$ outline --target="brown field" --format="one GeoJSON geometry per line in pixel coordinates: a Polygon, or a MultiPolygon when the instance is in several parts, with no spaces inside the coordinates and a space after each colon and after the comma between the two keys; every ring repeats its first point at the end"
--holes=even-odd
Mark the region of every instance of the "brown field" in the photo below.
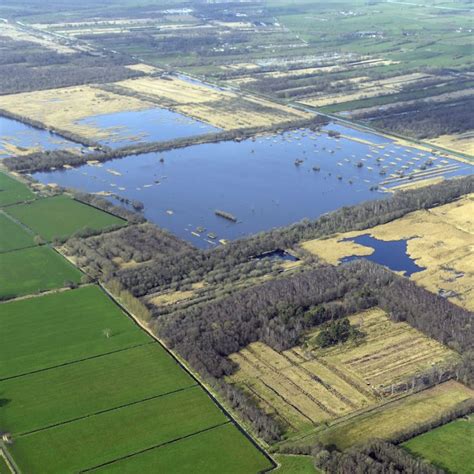
{"type": "Polygon", "coordinates": [[[68,131],[93,140],[98,140],[110,137],[115,130],[98,128],[91,125],[80,125],[77,121],[95,115],[126,111],[133,111],[146,109],[154,106],[154,104],[131,97],[119,95],[90,86],[75,86],[64,88],[2,96],[0,96],[0,108],[8,111],[40,122],[46,126],[68,131]]]}
{"type": "Polygon", "coordinates": [[[265,410],[287,423],[290,432],[300,431],[376,405],[399,391],[410,389],[414,377],[432,370],[434,366],[440,369],[450,365],[458,359],[458,355],[405,323],[393,323],[381,309],[377,308],[351,316],[350,320],[366,334],[363,342],[357,345],[350,342],[326,349],[315,348],[312,339],[316,333],[309,335],[304,344],[280,353],[260,342],[254,343],[229,357],[239,365],[239,370],[229,378],[251,393],[265,410]]]}
{"type": "Polygon", "coordinates": [[[389,441],[397,437],[400,432],[407,431],[449,412],[458,404],[467,400],[472,400],[474,392],[465,386],[455,381],[447,381],[432,388],[397,399],[373,410],[333,422],[329,426],[296,441],[291,441],[287,444],[294,444],[311,445],[317,440],[327,445],[334,444],[340,449],[345,449],[353,445],[366,442],[372,438],[381,438],[389,441]]]}
{"type": "Polygon", "coordinates": [[[474,311],[474,260],[472,256],[474,245],[474,195],[472,194],[452,203],[428,210],[417,211],[389,223],[365,230],[340,234],[328,239],[307,241],[302,244],[303,248],[331,264],[336,264],[344,257],[350,255],[369,255],[373,249],[350,242],[341,242],[342,239],[368,233],[379,240],[391,240],[408,239],[407,250],[410,257],[416,260],[418,265],[427,269],[413,274],[409,277],[432,292],[445,294],[452,302],[474,311]]]}
{"type": "Polygon", "coordinates": [[[414,73],[410,74],[402,75],[380,80],[352,81],[354,88],[352,91],[329,95],[319,95],[308,97],[300,102],[312,106],[319,107],[341,103],[366,98],[376,97],[382,95],[394,94],[400,92],[403,86],[409,84],[413,84],[426,79],[436,77],[420,73],[414,73]]]}
{"type": "Polygon", "coordinates": [[[428,140],[428,142],[438,146],[459,152],[465,154],[474,155],[474,131],[469,131],[461,134],[449,135],[443,135],[438,137],[434,139],[428,140]]]}
{"type": "Polygon", "coordinates": [[[139,63],[135,64],[126,66],[127,68],[132,70],[137,71],[143,72],[147,74],[151,74],[160,71],[160,69],[156,67],[152,66],[142,63],[139,63]]]}
{"type": "Polygon", "coordinates": [[[75,52],[75,50],[52,39],[48,35],[38,32],[33,32],[31,29],[27,30],[21,28],[10,23],[2,22],[1,25],[1,35],[8,37],[16,41],[26,41],[35,43],[43,47],[61,54],[71,54],[75,52]]]}
{"type": "Polygon", "coordinates": [[[312,117],[309,113],[303,112],[275,103],[249,95],[242,95],[234,92],[212,89],[175,78],[167,79],[147,77],[122,81],[115,85],[139,93],[141,97],[147,97],[155,101],[161,101],[163,106],[223,129],[228,130],[250,127],[263,126],[271,126],[277,124],[312,117]]]}

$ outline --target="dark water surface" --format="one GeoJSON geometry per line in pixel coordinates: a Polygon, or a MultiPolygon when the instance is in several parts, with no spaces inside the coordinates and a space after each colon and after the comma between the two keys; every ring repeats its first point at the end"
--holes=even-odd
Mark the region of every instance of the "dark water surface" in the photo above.
{"type": "Polygon", "coordinates": [[[342,263],[362,258],[369,260],[381,265],[385,266],[393,271],[403,271],[405,276],[409,276],[417,272],[424,270],[426,268],[418,266],[414,260],[407,253],[407,239],[391,241],[380,240],[373,237],[368,234],[364,234],[356,237],[343,239],[343,241],[350,241],[364,246],[373,248],[374,252],[370,255],[362,256],[349,256],[342,259],[342,263]]]}

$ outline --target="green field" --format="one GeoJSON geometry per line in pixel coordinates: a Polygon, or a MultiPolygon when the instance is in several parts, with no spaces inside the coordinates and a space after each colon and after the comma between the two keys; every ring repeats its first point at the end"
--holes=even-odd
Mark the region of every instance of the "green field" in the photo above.
{"type": "Polygon", "coordinates": [[[13,206],[8,208],[8,213],[10,214],[26,225],[45,239],[50,241],[57,237],[62,238],[68,237],[79,231],[86,229],[90,229],[96,231],[125,225],[126,221],[118,217],[111,215],[100,210],[62,195],[49,198],[37,200],[31,203],[13,206]]]}
{"type": "Polygon", "coordinates": [[[319,471],[314,466],[314,461],[312,456],[288,455],[274,455],[275,459],[280,463],[280,467],[275,470],[275,474],[317,474],[319,471]]]}
{"type": "Polygon", "coordinates": [[[418,436],[403,444],[403,445],[410,453],[428,460],[448,473],[465,474],[472,474],[474,471],[474,418],[471,416],[469,420],[463,419],[457,420],[418,436]]]}
{"type": "Polygon", "coordinates": [[[78,283],[81,277],[81,273],[65,259],[53,250],[47,246],[35,247],[0,254],[0,298],[8,298],[36,293],[47,290],[63,287],[66,281],[78,283]]]}
{"type": "Polygon", "coordinates": [[[93,416],[16,438],[15,443],[9,448],[22,472],[61,473],[77,472],[97,466],[192,434],[228,422],[227,418],[216,406],[200,387],[192,387],[185,390],[93,416]]]}
{"type": "Polygon", "coordinates": [[[11,472],[7,465],[5,460],[2,455],[1,457],[0,455],[0,474],[11,474],[11,472]]]}
{"type": "Polygon", "coordinates": [[[159,473],[174,474],[190,473],[197,474],[248,474],[257,473],[270,468],[270,462],[261,452],[257,451],[239,430],[231,422],[187,438],[108,465],[93,471],[102,474],[108,473],[113,474],[134,474],[138,472],[149,472],[150,466],[153,466],[153,472],[159,473]]]}
{"type": "Polygon", "coordinates": [[[98,287],[90,286],[77,289],[23,300],[1,303],[0,319],[2,330],[0,334],[0,379],[47,368],[135,346],[151,341],[150,337],[124,316],[122,312],[98,287]],[[104,328],[111,329],[111,337],[106,338],[103,333],[104,328]]]}
{"type": "Polygon", "coordinates": [[[27,432],[113,408],[122,406],[182,389],[196,384],[194,380],[186,374],[158,343],[151,343],[140,346],[20,377],[11,378],[0,383],[1,397],[10,401],[0,412],[0,427],[12,433],[27,432]]]}
{"type": "Polygon", "coordinates": [[[35,196],[26,185],[0,172],[0,206],[4,206],[27,200],[33,199],[35,196]]]}
{"type": "Polygon", "coordinates": [[[0,213],[0,252],[3,252],[20,249],[34,245],[33,235],[29,233],[5,214],[0,213]]]}

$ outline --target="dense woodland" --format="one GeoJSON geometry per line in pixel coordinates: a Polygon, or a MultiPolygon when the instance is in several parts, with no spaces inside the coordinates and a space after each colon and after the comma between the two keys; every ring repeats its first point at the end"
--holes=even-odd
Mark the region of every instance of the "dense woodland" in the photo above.
{"type": "Polygon", "coordinates": [[[432,102],[419,100],[409,105],[393,106],[385,109],[382,116],[373,116],[373,113],[359,115],[360,118],[369,119],[371,124],[390,132],[422,139],[434,138],[446,134],[459,134],[474,129],[474,117],[472,113],[474,105],[474,97],[466,97],[459,101],[439,104],[432,102]]]}
{"type": "Polygon", "coordinates": [[[92,83],[111,82],[139,76],[143,74],[123,66],[135,62],[122,55],[103,54],[99,56],[85,53],[61,54],[28,41],[16,41],[4,36],[0,36],[0,94],[9,94],[92,83]]]}

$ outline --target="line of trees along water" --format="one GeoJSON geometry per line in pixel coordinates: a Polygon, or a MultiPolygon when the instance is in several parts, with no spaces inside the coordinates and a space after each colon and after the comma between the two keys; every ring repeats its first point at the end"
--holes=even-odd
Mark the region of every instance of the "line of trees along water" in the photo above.
{"type": "Polygon", "coordinates": [[[306,220],[290,226],[261,233],[251,237],[231,242],[227,245],[208,251],[194,249],[181,252],[177,255],[161,256],[139,266],[118,271],[116,276],[124,287],[128,288],[135,296],[141,296],[167,288],[172,284],[177,286],[199,281],[206,277],[212,276],[219,281],[231,281],[240,276],[239,272],[244,269],[249,272],[255,269],[257,262],[248,264],[254,256],[280,248],[289,248],[305,240],[320,238],[341,232],[364,229],[392,221],[416,210],[425,209],[450,202],[466,194],[474,192],[474,175],[457,179],[448,180],[433,186],[396,193],[391,197],[386,199],[366,202],[350,207],[345,207],[312,221],[306,220]],[[238,267],[245,264],[244,268],[238,267]]]}
{"type": "MultiPolygon", "coordinates": [[[[325,117],[319,116],[309,119],[284,122],[271,126],[245,128],[227,131],[221,131],[186,137],[171,140],[131,145],[114,149],[102,146],[97,146],[102,149],[99,151],[81,154],[74,153],[67,150],[53,150],[37,152],[24,155],[6,158],[2,161],[11,171],[31,173],[35,172],[61,168],[65,165],[77,167],[83,165],[92,160],[103,162],[128,156],[154,152],[159,152],[201,144],[233,140],[243,140],[262,133],[278,133],[288,130],[304,127],[312,129],[318,129],[329,121],[325,117]]],[[[12,113],[0,110],[0,114],[7,116],[39,128],[44,128],[40,123],[12,113]]],[[[93,145],[93,143],[84,138],[62,130],[56,130],[58,134],[75,141],[93,145]]]]}

